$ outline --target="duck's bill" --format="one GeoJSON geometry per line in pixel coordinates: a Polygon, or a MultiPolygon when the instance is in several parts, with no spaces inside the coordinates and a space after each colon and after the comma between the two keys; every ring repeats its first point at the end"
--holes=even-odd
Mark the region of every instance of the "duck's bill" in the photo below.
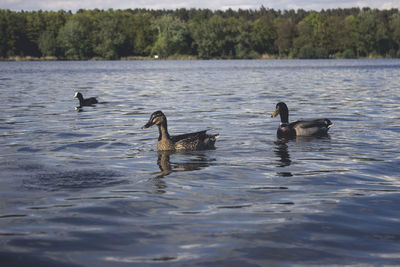
{"type": "Polygon", "coordinates": [[[271,117],[276,117],[279,113],[279,109],[275,109],[275,110],[271,115],[271,117]]]}
{"type": "Polygon", "coordinates": [[[148,128],[152,126],[153,124],[150,122],[149,122],[143,126],[142,125],[142,129],[148,128]]]}

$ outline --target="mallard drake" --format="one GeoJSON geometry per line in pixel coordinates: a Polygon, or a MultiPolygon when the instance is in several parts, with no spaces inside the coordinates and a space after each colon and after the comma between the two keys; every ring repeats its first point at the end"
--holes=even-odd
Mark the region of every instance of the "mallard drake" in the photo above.
{"type": "Polygon", "coordinates": [[[77,92],[74,96],[74,98],[78,98],[79,100],[79,104],[80,104],[78,108],[82,107],[83,106],[90,106],[99,102],[97,100],[95,97],[85,98],[87,99],[83,98],[83,95],[79,92],[77,92]]]}
{"type": "Polygon", "coordinates": [[[206,130],[197,132],[179,135],[174,136],[170,136],[168,132],[167,125],[167,119],[162,111],[155,111],[151,116],[148,122],[141,128],[148,128],[154,125],[154,124],[158,126],[159,132],[159,136],[157,144],[157,149],[160,151],[190,151],[210,149],[215,149],[214,145],[217,138],[218,138],[219,134],[210,135],[206,134],[206,130]]]}
{"type": "Polygon", "coordinates": [[[283,137],[306,136],[319,136],[326,135],[329,129],[333,124],[329,119],[323,118],[325,119],[306,120],[302,120],[289,123],[289,113],[287,105],[283,102],[279,102],[276,106],[275,112],[270,117],[276,117],[279,113],[281,120],[281,122],[277,132],[278,137],[283,137]]]}

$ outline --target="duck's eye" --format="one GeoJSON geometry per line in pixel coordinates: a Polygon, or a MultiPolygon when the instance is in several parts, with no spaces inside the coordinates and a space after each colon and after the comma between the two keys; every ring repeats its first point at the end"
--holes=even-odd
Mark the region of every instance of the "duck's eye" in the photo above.
{"type": "Polygon", "coordinates": [[[154,123],[162,116],[159,115],[154,115],[156,116],[153,116],[152,120],[154,123]]]}

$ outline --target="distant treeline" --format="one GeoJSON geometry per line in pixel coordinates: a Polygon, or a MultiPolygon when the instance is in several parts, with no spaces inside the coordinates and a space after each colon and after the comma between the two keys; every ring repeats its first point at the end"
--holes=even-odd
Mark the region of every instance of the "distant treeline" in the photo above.
{"type": "Polygon", "coordinates": [[[0,58],[7,59],[18,57],[52,58],[63,59],[114,59],[152,57],[157,55],[161,58],[184,57],[207,59],[216,58],[353,58],[362,57],[400,57],[400,13],[398,9],[382,10],[365,8],[337,9],[323,10],[319,12],[300,10],[279,11],[262,7],[257,10],[229,10],[189,9],[163,10],[133,9],[121,10],[80,10],[75,13],[68,11],[20,11],[0,10],[0,58]]]}

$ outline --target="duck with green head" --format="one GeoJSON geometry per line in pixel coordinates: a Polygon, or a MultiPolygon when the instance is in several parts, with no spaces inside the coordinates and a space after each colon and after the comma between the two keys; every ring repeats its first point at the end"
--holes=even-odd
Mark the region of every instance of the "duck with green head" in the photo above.
{"type": "Polygon", "coordinates": [[[276,106],[275,110],[271,117],[276,117],[279,113],[281,121],[280,125],[278,128],[277,133],[278,137],[284,137],[307,136],[321,136],[326,135],[328,131],[333,124],[330,120],[326,118],[322,119],[306,120],[301,120],[289,123],[289,111],[287,105],[283,102],[279,102],[276,106]]]}
{"type": "Polygon", "coordinates": [[[155,111],[151,116],[148,122],[141,128],[148,128],[154,125],[157,125],[159,132],[159,136],[157,144],[157,149],[160,151],[190,151],[211,149],[215,149],[214,145],[219,134],[210,135],[206,133],[206,130],[202,131],[179,135],[174,136],[170,136],[168,132],[167,125],[167,119],[162,111],[155,111]]]}

